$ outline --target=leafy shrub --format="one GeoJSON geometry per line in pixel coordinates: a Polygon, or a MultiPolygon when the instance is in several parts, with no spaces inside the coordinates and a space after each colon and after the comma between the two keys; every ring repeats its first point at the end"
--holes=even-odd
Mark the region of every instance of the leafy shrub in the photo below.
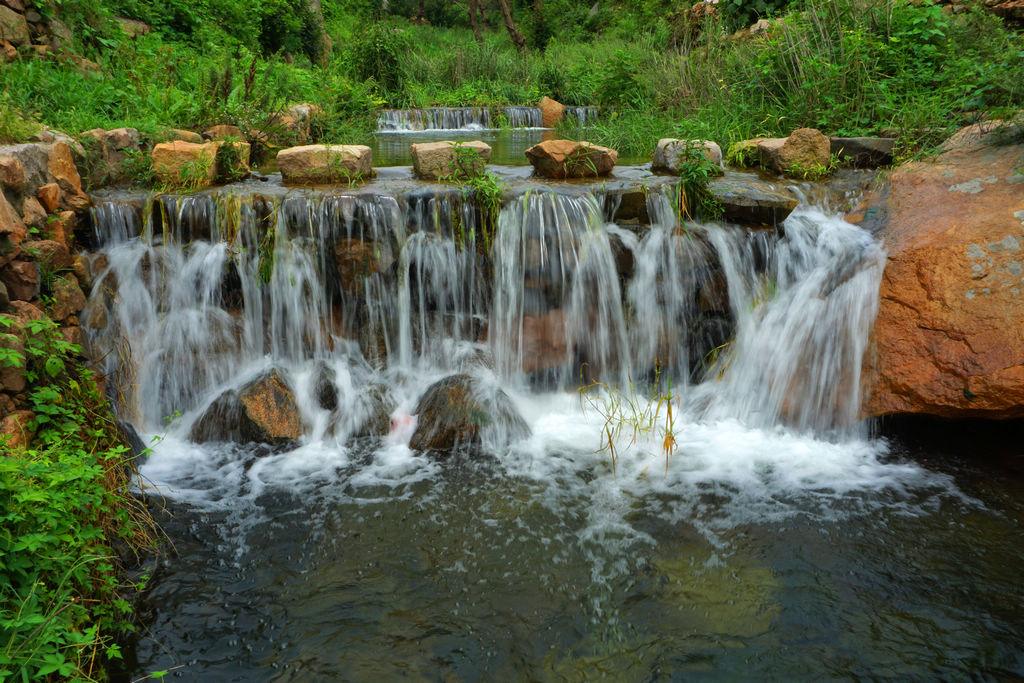
{"type": "Polygon", "coordinates": [[[391,104],[402,104],[406,97],[406,86],[409,76],[406,63],[407,55],[411,48],[408,40],[404,34],[381,22],[371,24],[364,33],[353,40],[348,56],[349,64],[358,79],[365,80],[373,80],[377,85],[382,96],[391,104]]]}

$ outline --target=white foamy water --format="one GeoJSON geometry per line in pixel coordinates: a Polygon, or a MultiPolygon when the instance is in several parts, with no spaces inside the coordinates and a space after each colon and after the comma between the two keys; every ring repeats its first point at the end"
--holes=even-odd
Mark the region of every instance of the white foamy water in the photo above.
{"type": "Polygon", "coordinates": [[[424,196],[295,194],[282,200],[212,194],[162,199],[142,222],[130,206],[101,202],[95,213],[107,264],[86,312],[92,352],[117,387],[122,415],[148,436],[165,431],[165,417],[181,413],[141,469],[142,477],[165,494],[201,508],[258,512],[260,497],[278,492],[359,502],[422,495],[460,463],[409,450],[417,401],[431,384],[455,372],[469,372],[491,397],[504,390],[530,429],[530,436],[508,443],[509,425],[495,424],[479,448],[494,476],[527,483],[539,503],[561,513],[586,514],[584,542],[626,544],[646,538],[630,520],[636,513],[690,523],[718,543],[737,524],[778,521],[793,515],[831,518],[878,506],[920,506],[952,489],[949,481],[912,464],[889,462],[885,442],[868,439],[858,422],[860,368],[875,314],[885,251],[865,232],[806,202],[786,221],[782,235],[717,224],[679,226],[666,193],[648,196],[652,225],[636,234],[606,221],[597,196],[537,192],[506,200],[492,245],[481,245],[476,212],[458,193],[424,196]],[[301,440],[289,448],[189,442],[190,429],[215,398],[275,368],[293,388],[305,427],[301,440]],[[391,431],[367,428],[374,420],[391,423],[391,431]]]}

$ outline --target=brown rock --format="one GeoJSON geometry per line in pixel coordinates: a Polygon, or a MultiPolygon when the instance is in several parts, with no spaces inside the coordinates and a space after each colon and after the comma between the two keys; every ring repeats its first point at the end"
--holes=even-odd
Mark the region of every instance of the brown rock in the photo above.
{"type": "Polygon", "coordinates": [[[698,150],[710,164],[714,166],[718,175],[724,174],[722,152],[720,146],[712,140],[684,140],[669,138],[665,138],[658,141],[653,155],[652,164],[652,170],[659,171],[665,171],[672,174],[679,174],[689,160],[687,156],[698,150]]]}
{"type": "Polygon", "coordinates": [[[28,196],[23,199],[22,206],[22,217],[25,225],[31,228],[41,229],[46,225],[47,213],[40,203],[33,197],[28,196]]]}
{"type": "Polygon", "coordinates": [[[539,104],[542,115],[542,125],[546,128],[555,128],[564,116],[565,107],[560,103],[544,95],[539,104]]]}
{"type": "Polygon", "coordinates": [[[216,125],[207,129],[203,134],[206,139],[213,140],[219,140],[232,139],[236,141],[244,141],[246,138],[241,129],[236,126],[230,125],[216,125]]]}
{"type": "Polygon", "coordinates": [[[2,0],[0,3],[1,4],[5,5],[15,11],[23,14],[25,11],[25,7],[22,0],[2,0]]]}
{"type": "Polygon", "coordinates": [[[0,183],[6,188],[16,193],[20,193],[24,191],[26,184],[26,176],[24,168],[19,160],[8,156],[0,157],[0,183]]]}
{"type": "Polygon", "coordinates": [[[38,199],[47,212],[52,212],[57,210],[60,206],[61,194],[61,190],[57,183],[49,183],[40,187],[37,193],[38,199]]]}
{"type": "Polygon", "coordinates": [[[216,176],[215,160],[217,145],[213,143],[198,144],[181,141],[161,143],[154,146],[152,153],[153,170],[159,180],[172,185],[187,185],[194,188],[204,187],[212,184],[216,176]]]}
{"type": "Polygon", "coordinates": [[[111,130],[105,132],[103,136],[102,141],[113,150],[138,149],[140,142],[140,138],[139,131],[134,128],[120,128],[111,130]]]}
{"type": "Polygon", "coordinates": [[[522,345],[523,371],[528,373],[562,367],[569,361],[564,309],[555,309],[538,316],[527,315],[523,317],[522,328],[522,345]]]}
{"type": "Polygon", "coordinates": [[[130,38],[134,38],[141,35],[145,35],[151,33],[151,27],[147,24],[141,21],[131,19],[122,17],[115,17],[115,21],[119,24],[124,33],[130,38]]]}
{"type": "Polygon", "coordinates": [[[303,430],[301,415],[290,386],[276,370],[272,370],[236,391],[232,390],[224,393],[214,401],[192,428],[190,438],[196,442],[228,441],[282,444],[296,440],[302,436],[303,430]]]}
{"type": "Polygon", "coordinates": [[[342,289],[351,294],[363,294],[363,279],[369,275],[388,268],[393,260],[390,255],[390,249],[372,242],[367,242],[354,238],[343,238],[335,245],[334,252],[342,289]]]}
{"type": "Polygon", "coordinates": [[[871,386],[865,409],[866,415],[924,414],[953,418],[1024,418],[1024,270],[1024,176],[1019,167],[1024,145],[991,145],[977,134],[977,128],[964,130],[942,155],[899,167],[891,174],[888,201],[873,208],[884,211],[882,235],[889,253],[880,291],[880,306],[874,333],[875,355],[866,374],[871,386]]]}
{"type": "Polygon", "coordinates": [[[491,156],[491,147],[482,141],[455,142],[451,141],[439,141],[435,142],[414,143],[409,146],[416,175],[421,178],[435,180],[442,178],[462,179],[482,175],[491,156]]]}
{"type": "Polygon", "coordinates": [[[89,259],[79,255],[73,256],[72,270],[83,291],[87,293],[91,291],[93,283],[93,275],[92,264],[89,259]]]}
{"type": "Polygon", "coordinates": [[[0,256],[9,253],[27,237],[28,232],[22,219],[0,192],[0,256]]]}
{"type": "Polygon", "coordinates": [[[19,46],[28,44],[30,37],[28,23],[23,15],[4,5],[0,5],[0,38],[9,42],[15,46],[19,46]]]}
{"type": "Polygon", "coordinates": [[[18,57],[17,48],[5,39],[0,42],[0,60],[6,63],[15,61],[18,57]]]}
{"type": "Polygon", "coordinates": [[[527,149],[526,155],[534,169],[534,173],[541,177],[561,179],[603,176],[611,172],[617,160],[617,151],[584,141],[556,140],[547,140],[527,149]]]}
{"type": "Polygon", "coordinates": [[[49,150],[48,171],[54,180],[65,194],[71,196],[83,195],[81,179],[73,159],[71,147],[67,143],[58,140],[52,143],[49,150]]]}
{"type": "Polygon", "coordinates": [[[6,441],[6,448],[11,450],[28,448],[35,436],[35,430],[30,427],[36,416],[31,411],[23,410],[17,410],[4,417],[0,423],[0,443],[6,441]]]}
{"type": "Polygon", "coordinates": [[[37,263],[48,272],[56,272],[68,270],[73,267],[74,259],[66,245],[54,240],[34,240],[26,242],[22,245],[26,254],[31,255],[31,259],[37,263]]]}
{"type": "Polygon", "coordinates": [[[488,433],[489,441],[509,441],[524,438],[530,434],[530,429],[522,419],[506,394],[499,389],[487,389],[478,385],[470,375],[461,374],[447,377],[430,386],[419,400],[415,409],[417,425],[408,445],[412,449],[446,453],[473,446],[481,442],[484,431],[488,433]]]}
{"type": "Polygon", "coordinates": [[[785,139],[773,138],[762,140],[758,145],[763,166],[789,175],[800,176],[818,169],[824,169],[828,167],[830,160],[831,143],[828,137],[814,129],[802,128],[794,131],[785,139]]]}
{"type": "Polygon", "coordinates": [[[179,140],[197,144],[201,144],[205,141],[200,134],[192,131],[180,129],[169,129],[162,133],[162,141],[169,142],[179,140]]]}
{"type": "Polygon", "coordinates": [[[12,306],[15,301],[29,301],[38,295],[39,287],[39,277],[37,265],[33,262],[23,261],[13,261],[0,271],[0,280],[5,284],[12,306]]]}
{"type": "Polygon", "coordinates": [[[67,343],[82,347],[84,338],[84,335],[81,327],[76,324],[70,324],[66,326],[60,327],[58,331],[62,337],[67,343]]]}
{"type": "Polygon", "coordinates": [[[57,322],[62,322],[83,310],[87,302],[84,294],[73,277],[55,277],[51,286],[51,292],[53,300],[50,310],[50,317],[57,322]]]}
{"type": "Polygon", "coordinates": [[[21,300],[11,300],[9,307],[14,315],[19,320],[20,324],[24,324],[30,321],[37,320],[41,320],[46,317],[44,312],[37,306],[27,301],[21,300]]]}
{"type": "Polygon", "coordinates": [[[42,232],[45,239],[55,242],[67,249],[69,248],[72,242],[74,234],[74,230],[77,224],[77,214],[72,211],[61,211],[59,215],[50,219],[42,232]]]}
{"type": "Polygon", "coordinates": [[[30,137],[30,140],[47,144],[44,148],[49,157],[50,149],[49,145],[60,142],[68,145],[74,154],[81,158],[85,158],[85,151],[83,146],[71,136],[60,131],[45,127],[30,137]]]}
{"type": "Polygon", "coordinates": [[[285,183],[304,184],[351,182],[372,177],[372,152],[369,147],[360,145],[307,145],[285,149],[278,152],[277,161],[285,183]]]}

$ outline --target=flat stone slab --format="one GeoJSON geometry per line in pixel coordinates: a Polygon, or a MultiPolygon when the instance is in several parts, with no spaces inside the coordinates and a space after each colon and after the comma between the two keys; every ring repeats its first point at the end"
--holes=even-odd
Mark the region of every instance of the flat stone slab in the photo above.
{"type": "Polygon", "coordinates": [[[788,192],[778,190],[774,184],[749,176],[739,177],[733,175],[711,180],[710,189],[713,195],[722,203],[725,220],[734,223],[756,226],[778,226],[798,205],[798,199],[788,192]]]}

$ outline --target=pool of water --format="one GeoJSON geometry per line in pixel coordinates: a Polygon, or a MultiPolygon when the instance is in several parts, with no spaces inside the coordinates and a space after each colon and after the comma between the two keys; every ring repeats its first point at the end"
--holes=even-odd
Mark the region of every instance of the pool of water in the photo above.
{"type": "Polygon", "coordinates": [[[371,441],[343,450],[311,447],[279,455],[165,442],[143,472],[170,496],[151,496],[175,550],[162,560],[140,608],[145,624],[116,680],[128,680],[161,668],[184,680],[267,681],[430,679],[587,680],[899,678],[912,679],[1016,678],[1024,672],[1024,480],[1018,429],[975,452],[980,442],[955,434],[827,442],[778,430],[755,430],[728,423],[687,426],[671,462],[623,462],[613,471],[606,456],[588,450],[585,418],[569,419],[568,397],[552,395],[536,411],[556,415],[564,447],[477,461],[457,458],[442,462],[371,441]]]}
{"type": "MultiPolygon", "coordinates": [[[[469,130],[456,129],[450,130],[394,132],[376,132],[370,145],[372,149],[374,166],[407,166],[412,164],[409,145],[413,143],[446,140],[480,140],[493,147],[490,163],[502,165],[528,165],[524,150],[544,140],[560,138],[556,131],[548,129],[491,129],[469,130]]],[[[620,155],[618,164],[627,165],[642,164],[651,160],[647,158],[620,155]]],[[[582,135],[585,140],[585,131],[582,135]]]]}

